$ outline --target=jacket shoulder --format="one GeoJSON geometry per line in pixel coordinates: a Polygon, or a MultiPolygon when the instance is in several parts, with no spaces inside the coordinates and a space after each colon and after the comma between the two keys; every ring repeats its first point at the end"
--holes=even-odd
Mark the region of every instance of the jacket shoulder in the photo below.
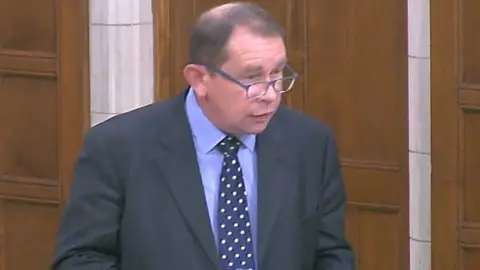
{"type": "Polygon", "coordinates": [[[285,131],[283,132],[290,134],[298,139],[307,137],[311,139],[312,137],[316,139],[325,139],[333,136],[331,128],[327,124],[322,121],[298,111],[285,106],[281,106],[278,111],[276,117],[280,127],[285,131]]]}

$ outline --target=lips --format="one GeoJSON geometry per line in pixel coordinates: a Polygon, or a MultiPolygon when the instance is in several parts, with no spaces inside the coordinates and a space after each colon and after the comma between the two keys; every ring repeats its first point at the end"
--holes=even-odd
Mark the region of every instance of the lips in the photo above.
{"type": "Polygon", "coordinates": [[[255,117],[266,117],[271,115],[272,113],[273,115],[273,112],[270,112],[261,114],[253,115],[255,117]]]}

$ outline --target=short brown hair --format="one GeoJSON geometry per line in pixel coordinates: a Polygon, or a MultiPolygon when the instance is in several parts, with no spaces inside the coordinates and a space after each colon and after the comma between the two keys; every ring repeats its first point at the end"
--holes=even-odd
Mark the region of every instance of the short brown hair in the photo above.
{"type": "Polygon", "coordinates": [[[233,31],[236,27],[244,27],[253,33],[263,37],[284,36],[284,29],[268,12],[259,6],[251,3],[242,2],[232,3],[220,11],[216,12],[217,7],[206,12],[198,19],[193,28],[189,44],[189,53],[190,63],[194,64],[211,65],[220,66],[228,60],[228,55],[224,47],[230,38],[233,31]]]}

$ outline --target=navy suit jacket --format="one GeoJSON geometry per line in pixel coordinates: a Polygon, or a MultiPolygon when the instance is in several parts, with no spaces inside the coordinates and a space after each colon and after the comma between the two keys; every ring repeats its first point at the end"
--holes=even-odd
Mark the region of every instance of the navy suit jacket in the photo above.
{"type": "MultiPolygon", "coordinates": [[[[110,119],[90,129],[85,136],[84,144],[75,167],[70,196],[61,222],[52,266],[52,270],[220,270],[216,248],[211,228],[191,132],[184,109],[185,92],[167,101],[152,104],[110,119]]],[[[345,198],[336,146],[331,132],[320,122],[281,106],[264,132],[258,135],[256,144],[258,168],[258,258],[259,270],[354,270],[354,255],[344,236],[345,198]]]]}

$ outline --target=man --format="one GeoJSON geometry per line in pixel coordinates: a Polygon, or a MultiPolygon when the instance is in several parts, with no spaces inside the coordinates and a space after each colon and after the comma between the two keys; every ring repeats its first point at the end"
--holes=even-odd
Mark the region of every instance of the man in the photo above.
{"type": "Polygon", "coordinates": [[[111,119],[91,129],[86,136],[76,167],[69,201],[61,225],[52,270],[97,270],[104,269],[145,270],[236,270],[245,269],[268,270],[354,270],[354,254],[343,236],[345,200],[336,147],[332,135],[325,126],[310,118],[280,105],[282,93],[291,89],[297,75],[288,65],[282,29],[267,13],[256,5],[245,3],[230,3],[212,9],[201,16],[193,29],[189,52],[191,63],[184,68],[184,75],[190,86],[184,93],[170,100],[147,106],[111,119]]]}

